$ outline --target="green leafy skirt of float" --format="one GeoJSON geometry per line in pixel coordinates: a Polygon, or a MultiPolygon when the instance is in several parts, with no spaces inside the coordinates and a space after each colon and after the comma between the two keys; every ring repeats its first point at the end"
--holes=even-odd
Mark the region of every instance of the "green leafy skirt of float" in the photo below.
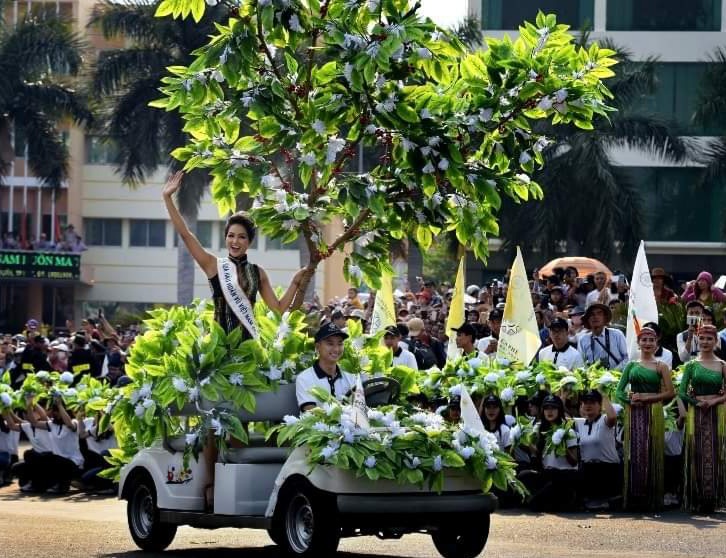
{"type": "Polygon", "coordinates": [[[648,405],[640,406],[627,405],[625,409],[624,428],[624,508],[629,509],[653,511],[662,509],[664,492],[664,470],[665,424],[662,401],[648,405]]]}
{"type": "Polygon", "coordinates": [[[726,405],[722,404],[705,409],[691,405],[688,410],[684,445],[684,483],[683,508],[687,511],[712,511],[716,508],[726,506],[726,405]]]}

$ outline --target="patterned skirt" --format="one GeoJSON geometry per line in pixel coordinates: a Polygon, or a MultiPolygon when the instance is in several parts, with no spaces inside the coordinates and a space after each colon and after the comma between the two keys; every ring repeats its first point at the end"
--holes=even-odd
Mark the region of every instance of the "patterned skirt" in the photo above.
{"type": "Polygon", "coordinates": [[[624,508],[641,511],[657,511],[663,507],[665,426],[662,403],[658,402],[649,405],[635,406],[627,405],[625,410],[624,437],[624,508]]]}
{"type": "Polygon", "coordinates": [[[683,506],[685,510],[695,512],[711,512],[717,508],[726,506],[726,407],[722,404],[705,409],[690,405],[688,412],[684,448],[684,489],[683,506]]]}

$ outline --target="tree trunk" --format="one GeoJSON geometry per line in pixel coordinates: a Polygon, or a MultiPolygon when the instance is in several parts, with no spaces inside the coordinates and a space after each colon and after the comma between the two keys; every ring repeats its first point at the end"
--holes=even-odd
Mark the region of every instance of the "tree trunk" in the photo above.
{"type": "MultiPolygon", "coordinates": [[[[309,266],[311,260],[309,247],[303,236],[299,236],[299,245],[300,255],[299,260],[301,268],[309,266]]],[[[315,294],[315,275],[313,274],[304,291],[303,298],[303,302],[312,302],[315,294]]]]}
{"type": "Polygon", "coordinates": [[[417,277],[423,277],[423,260],[422,255],[418,246],[415,242],[410,241],[408,251],[408,286],[409,290],[415,291],[418,286],[417,277]]]}
{"type": "MultiPolygon", "coordinates": [[[[195,263],[184,242],[179,239],[177,253],[177,303],[180,305],[187,305],[191,303],[194,297],[194,287],[195,263]]],[[[197,229],[197,222],[198,212],[194,211],[183,215],[191,232],[196,235],[197,229]]]]}

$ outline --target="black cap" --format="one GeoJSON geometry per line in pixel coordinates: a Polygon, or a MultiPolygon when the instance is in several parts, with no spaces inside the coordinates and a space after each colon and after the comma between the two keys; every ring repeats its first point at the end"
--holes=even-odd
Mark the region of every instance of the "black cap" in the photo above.
{"type": "Polygon", "coordinates": [[[562,318],[558,317],[559,318],[554,318],[551,322],[549,326],[549,329],[561,329],[568,330],[569,326],[566,320],[562,318]]]}
{"type": "Polygon", "coordinates": [[[133,383],[133,381],[129,376],[125,375],[123,375],[118,378],[116,382],[116,387],[123,387],[132,383],[133,383]]]}
{"type": "Polygon", "coordinates": [[[497,320],[501,321],[503,318],[503,311],[497,308],[496,308],[492,310],[491,310],[488,317],[489,320],[497,320]]]}
{"type": "Polygon", "coordinates": [[[448,407],[453,408],[460,408],[461,400],[461,398],[457,396],[454,396],[450,398],[448,403],[448,407]]]}
{"type": "Polygon", "coordinates": [[[385,327],[385,331],[384,336],[392,336],[397,337],[401,336],[401,334],[397,326],[393,325],[385,327]]]}
{"type": "Polygon", "coordinates": [[[472,338],[476,338],[476,331],[472,324],[466,322],[457,328],[452,328],[453,331],[466,335],[470,335],[472,338]]]}
{"type": "Polygon", "coordinates": [[[552,408],[553,407],[560,409],[564,409],[564,405],[561,399],[557,396],[549,394],[542,401],[541,406],[543,409],[548,407],[552,408]]]}
{"type": "Polygon", "coordinates": [[[595,401],[601,404],[602,400],[602,395],[598,390],[592,389],[581,393],[580,397],[580,401],[595,401]]]}
{"type": "Polygon", "coordinates": [[[329,337],[335,336],[339,336],[343,339],[348,339],[348,334],[346,333],[332,322],[328,322],[319,329],[314,338],[316,343],[321,341],[329,337]]]}
{"type": "Polygon", "coordinates": [[[485,407],[489,405],[491,405],[502,406],[502,403],[499,397],[493,394],[488,394],[484,399],[483,404],[485,407]]]}

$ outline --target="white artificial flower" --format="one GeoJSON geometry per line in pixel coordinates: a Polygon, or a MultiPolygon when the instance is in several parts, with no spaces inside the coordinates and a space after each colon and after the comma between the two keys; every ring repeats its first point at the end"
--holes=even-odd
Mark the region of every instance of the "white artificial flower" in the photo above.
{"type": "Polygon", "coordinates": [[[195,433],[189,433],[185,435],[185,441],[186,445],[191,446],[195,444],[197,440],[197,434],[195,433]]]}
{"type": "Polygon", "coordinates": [[[513,388],[509,387],[505,387],[501,392],[500,397],[503,402],[508,403],[514,401],[515,396],[515,392],[513,388]]]}
{"type": "Polygon", "coordinates": [[[300,159],[302,163],[306,164],[308,166],[314,166],[316,163],[316,156],[314,152],[311,152],[304,154],[300,159]]]}
{"type": "Polygon", "coordinates": [[[36,373],[36,379],[43,381],[45,381],[50,379],[50,375],[48,371],[40,371],[36,373]]]}
{"type": "Polygon", "coordinates": [[[435,168],[431,162],[429,162],[423,167],[422,172],[426,174],[431,174],[435,172],[435,168]]]}
{"type": "Polygon", "coordinates": [[[552,440],[553,444],[558,445],[562,442],[565,436],[566,432],[563,428],[559,428],[554,432],[552,436],[552,440]]]}
{"type": "Polygon", "coordinates": [[[177,391],[183,393],[188,391],[188,387],[186,383],[183,379],[178,377],[174,377],[172,380],[172,384],[174,388],[177,391]]]}
{"type": "Polygon", "coordinates": [[[243,379],[242,375],[238,373],[233,373],[229,378],[229,384],[239,386],[243,385],[243,379]]]}
{"type": "Polygon", "coordinates": [[[377,11],[380,5],[380,0],[367,0],[367,8],[370,12],[374,12],[377,11]]]}
{"type": "Polygon", "coordinates": [[[516,378],[517,382],[525,382],[529,380],[532,374],[528,371],[521,371],[516,374],[516,378]]]}
{"type": "Polygon", "coordinates": [[[196,387],[194,387],[189,390],[189,400],[193,402],[197,400],[199,397],[199,389],[196,387]]]}
{"type": "Polygon", "coordinates": [[[215,418],[213,418],[210,423],[211,428],[215,430],[215,435],[220,436],[223,434],[223,427],[220,420],[215,418]]]}
{"type": "Polygon", "coordinates": [[[328,432],[330,429],[326,423],[319,421],[314,424],[313,429],[320,432],[328,432]]]}
{"type": "Polygon", "coordinates": [[[289,22],[289,26],[291,30],[295,32],[301,33],[305,32],[301,25],[300,22],[299,18],[297,14],[293,14],[290,18],[289,22]]]}
{"type": "Polygon", "coordinates": [[[476,369],[480,368],[483,364],[483,360],[477,357],[475,357],[468,360],[467,363],[471,368],[476,369]]]}
{"type": "Polygon", "coordinates": [[[134,405],[139,401],[141,397],[140,392],[139,390],[134,390],[131,394],[129,398],[130,403],[134,405]]]}
{"type": "Polygon", "coordinates": [[[205,0],[206,4],[211,7],[212,7],[216,6],[219,2],[221,0],[205,0]]]}
{"type": "Polygon", "coordinates": [[[487,109],[482,109],[479,111],[479,115],[478,117],[480,121],[485,123],[490,121],[493,115],[493,109],[489,108],[485,108],[487,109]]]}
{"type": "Polygon", "coordinates": [[[522,164],[526,164],[532,160],[532,158],[530,154],[525,150],[520,153],[519,159],[519,163],[522,164]]]}
{"type": "Polygon", "coordinates": [[[425,47],[420,47],[422,48],[417,48],[416,51],[419,57],[423,59],[430,59],[432,58],[432,54],[430,50],[429,49],[425,47]]]}
{"type": "Polygon", "coordinates": [[[446,158],[442,158],[437,165],[440,170],[445,171],[449,168],[449,162],[446,158]]]}
{"type": "Polygon", "coordinates": [[[346,142],[345,140],[334,136],[328,140],[326,162],[329,164],[334,163],[338,152],[342,151],[345,146],[346,142]]]}
{"type": "Polygon", "coordinates": [[[223,74],[220,70],[216,69],[211,74],[211,78],[215,80],[216,82],[221,83],[225,81],[224,75],[223,74]]]}
{"type": "Polygon", "coordinates": [[[330,459],[334,455],[338,452],[339,446],[331,443],[327,446],[321,450],[321,456],[326,460],[330,459]]]}
{"type": "Polygon", "coordinates": [[[423,119],[431,119],[432,117],[431,113],[430,112],[427,108],[425,108],[420,111],[420,118],[423,119]]]}
{"type": "Polygon", "coordinates": [[[364,463],[367,468],[372,468],[376,466],[377,461],[375,457],[376,456],[369,456],[365,459],[364,463]]]}
{"type": "Polygon", "coordinates": [[[442,470],[443,465],[442,460],[442,456],[438,455],[434,457],[434,458],[432,467],[435,472],[438,472],[442,470]]]}
{"type": "Polygon", "coordinates": [[[548,138],[544,137],[539,137],[541,138],[538,138],[533,147],[533,151],[536,153],[541,153],[551,142],[548,138]]]}
{"type": "Polygon", "coordinates": [[[562,103],[566,100],[568,96],[568,90],[564,88],[559,90],[554,94],[555,100],[558,103],[562,103]]]}
{"type": "Polygon", "coordinates": [[[74,376],[72,372],[70,372],[66,371],[61,374],[59,380],[63,383],[68,385],[72,384],[74,380],[74,376]]]}
{"type": "Polygon", "coordinates": [[[136,404],[134,408],[134,412],[137,417],[140,417],[144,415],[145,409],[143,405],[141,404],[136,404]]]}
{"type": "Polygon", "coordinates": [[[468,446],[464,446],[466,447],[462,447],[456,452],[462,457],[466,460],[468,460],[471,456],[475,454],[476,451],[474,447],[468,446]]]}
{"type": "Polygon", "coordinates": [[[449,388],[449,394],[452,396],[459,397],[461,396],[462,384],[458,384],[449,388]]]}
{"type": "Polygon", "coordinates": [[[413,456],[407,452],[407,457],[403,460],[405,465],[410,469],[415,469],[419,467],[421,463],[420,457],[413,456]]]}
{"type": "Polygon", "coordinates": [[[522,434],[522,432],[521,428],[517,423],[510,428],[510,438],[512,441],[516,441],[520,439],[522,434]]]}
{"type": "Polygon", "coordinates": [[[144,383],[142,387],[139,391],[139,397],[142,398],[146,398],[150,396],[151,395],[152,385],[151,383],[144,383]]]}
{"type": "Polygon", "coordinates": [[[466,371],[462,368],[461,368],[457,370],[455,375],[460,378],[463,378],[468,375],[466,371]]]}
{"type": "Polygon", "coordinates": [[[404,151],[404,152],[408,152],[415,148],[416,144],[408,139],[402,136],[401,140],[401,144],[404,151]]]}
{"type": "Polygon", "coordinates": [[[311,126],[314,131],[320,135],[325,135],[327,131],[327,127],[326,127],[325,123],[318,119],[313,122],[312,126],[311,126]]]}
{"type": "Polygon", "coordinates": [[[263,187],[271,189],[278,189],[282,184],[281,179],[277,175],[270,174],[264,175],[261,179],[261,183],[263,187]]]}
{"type": "Polygon", "coordinates": [[[266,375],[271,381],[276,381],[281,379],[282,377],[282,370],[278,368],[273,366],[266,375]]]}
{"type": "Polygon", "coordinates": [[[484,378],[486,383],[495,383],[499,380],[499,376],[497,374],[490,372],[484,378]]]}
{"type": "Polygon", "coordinates": [[[68,388],[61,393],[65,397],[76,397],[77,395],[77,390],[74,388],[68,388]]]}
{"type": "Polygon", "coordinates": [[[289,425],[296,424],[300,420],[297,416],[289,415],[284,415],[283,420],[284,424],[289,425]]]}
{"type": "Polygon", "coordinates": [[[497,463],[498,463],[497,459],[493,456],[488,456],[486,465],[488,470],[493,470],[497,468],[497,463]]]}
{"type": "Polygon", "coordinates": [[[598,381],[599,386],[600,385],[605,385],[612,384],[617,382],[616,378],[609,372],[605,372],[600,378],[598,381]]]}
{"type": "Polygon", "coordinates": [[[143,400],[142,405],[145,409],[151,408],[151,407],[155,405],[155,404],[154,400],[150,398],[147,398],[143,400]]]}
{"type": "Polygon", "coordinates": [[[510,361],[508,359],[504,358],[497,358],[497,362],[499,366],[505,367],[510,365],[510,361]]]}
{"type": "Polygon", "coordinates": [[[573,376],[569,375],[562,378],[561,383],[560,381],[561,386],[565,386],[569,384],[577,384],[577,379],[573,376]]]}
{"type": "Polygon", "coordinates": [[[6,407],[11,405],[12,401],[12,399],[10,395],[6,392],[2,392],[1,394],[0,392],[0,401],[6,407]]]}
{"type": "Polygon", "coordinates": [[[544,385],[546,382],[546,378],[544,374],[540,373],[538,374],[537,374],[535,379],[536,383],[540,385],[544,385]]]}
{"type": "Polygon", "coordinates": [[[553,103],[552,99],[548,96],[544,96],[537,104],[537,108],[543,110],[549,110],[553,107],[553,103]]]}
{"type": "Polygon", "coordinates": [[[352,81],[352,72],[354,68],[352,64],[348,63],[346,63],[343,70],[343,74],[346,79],[349,83],[352,81]]]}

